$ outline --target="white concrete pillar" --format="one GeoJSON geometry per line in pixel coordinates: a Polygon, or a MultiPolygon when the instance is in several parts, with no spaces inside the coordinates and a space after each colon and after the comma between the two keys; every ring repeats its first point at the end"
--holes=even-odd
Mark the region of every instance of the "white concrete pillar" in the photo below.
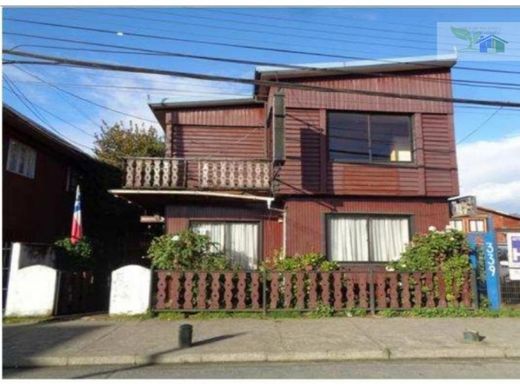
{"type": "Polygon", "coordinates": [[[20,256],[22,252],[22,243],[14,243],[11,251],[9,281],[7,294],[5,316],[49,316],[53,315],[56,296],[57,278],[57,270],[48,266],[40,265],[34,265],[20,269],[20,256]]]}
{"type": "Polygon", "coordinates": [[[109,315],[133,315],[146,313],[150,308],[150,294],[151,270],[138,265],[127,265],[112,272],[111,283],[110,300],[109,315]]]}

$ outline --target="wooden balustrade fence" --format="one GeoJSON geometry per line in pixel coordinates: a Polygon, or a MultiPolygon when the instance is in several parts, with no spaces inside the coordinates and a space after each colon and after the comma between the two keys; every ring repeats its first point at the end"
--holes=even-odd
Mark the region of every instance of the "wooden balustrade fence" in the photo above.
{"type": "Polygon", "coordinates": [[[455,284],[449,289],[441,273],[407,273],[372,271],[294,272],[178,272],[161,270],[154,273],[155,279],[154,309],[158,311],[165,310],[186,311],[264,311],[285,310],[312,311],[320,305],[328,305],[336,310],[355,309],[364,309],[373,311],[386,309],[441,308],[449,306],[471,307],[473,303],[471,276],[469,273],[459,289],[455,284]]]}

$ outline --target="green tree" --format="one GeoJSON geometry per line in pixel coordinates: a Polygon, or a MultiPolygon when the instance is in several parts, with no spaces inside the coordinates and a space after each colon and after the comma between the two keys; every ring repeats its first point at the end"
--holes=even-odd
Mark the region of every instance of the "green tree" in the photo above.
{"type": "Polygon", "coordinates": [[[145,124],[138,125],[130,121],[127,127],[122,121],[111,126],[103,121],[101,132],[95,135],[95,154],[101,161],[122,169],[124,158],[129,156],[138,157],[160,157],[164,156],[165,146],[162,138],[153,126],[146,128],[145,124]]]}

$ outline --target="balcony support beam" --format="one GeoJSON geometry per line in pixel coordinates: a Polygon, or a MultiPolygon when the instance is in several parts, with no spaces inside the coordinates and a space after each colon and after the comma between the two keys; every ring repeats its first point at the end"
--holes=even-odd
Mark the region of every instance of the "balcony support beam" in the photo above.
{"type": "Polygon", "coordinates": [[[142,189],[110,189],[108,192],[116,196],[132,195],[139,194],[162,195],[178,195],[201,196],[228,198],[258,201],[262,201],[266,202],[267,208],[271,209],[272,202],[276,199],[274,197],[260,196],[249,194],[237,194],[226,192],[197,191],[183,190],[164,190],[142,189]]]}

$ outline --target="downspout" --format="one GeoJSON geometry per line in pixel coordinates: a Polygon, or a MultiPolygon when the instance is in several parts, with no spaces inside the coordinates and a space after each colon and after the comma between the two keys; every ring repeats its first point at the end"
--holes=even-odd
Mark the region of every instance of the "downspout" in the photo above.
{"type": "Polygon", "coordinates": [[[287,216],[287,212],[286,208],[282,209],[270,207],[270,201],[268,204],[268,209],[276,211],[282,213],[282,222],[283,226],[282,227],[283,231],[282,236],[283,234],[282,241],[282,256],[285,257],[286,255],[286,250],[287,230],[287,222],[286,224],[287,216]]]}

